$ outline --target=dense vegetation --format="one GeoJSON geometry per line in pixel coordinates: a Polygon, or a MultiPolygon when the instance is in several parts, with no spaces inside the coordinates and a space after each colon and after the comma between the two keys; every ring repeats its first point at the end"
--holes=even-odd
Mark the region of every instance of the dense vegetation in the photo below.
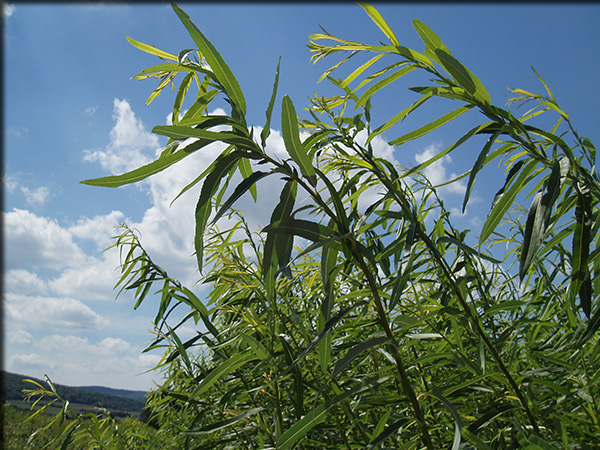
{"type": "MultiPolygon", "coordinates": [[[[31,418],[29,412],[11,406],[7,404],[2,404],[2,422],[3,432],[0,447],[6,450],[39,450],[48,446],[52,448],[61,448],[51,444],[57,444],[57,437],[64,436],[76,421],[72,419],[66,419],[62,421],[56,421],[49,415],[41,414],[31,418]]],[[[156,435],[156,430],[132,417],[123,418],[116,421],[104,417],[104,422],[96,422],[104,425],[104,431],[105,440],[111,439],[127,444],[126,450],[142,450],[147,448],[147,441],[156,435]],[[115,437],[118,430],[120,438],[115,437]],[[108,425],[113,425],[111,429],[108,425]]],[[[88,450],[102,447],[97,444],[89,433],[82,433],[79,440],[71,443],[67,448],[71,450],[88,450]]],[[[163,439],[161,448],[170,449],[167,439],[163,439]]],[[[88,419],[86,425],[91,425],[95,423],[92,419],[88,419]]]]}
{"type": "MultiPolygon", "coordinates": [[[[227,144],[220,156],[181,192],[202,183],[197,205],[195,245],[198,266],[212,290],[205,303],[154,263],[134,231],[125,226],[115,243],[122,253],[121,289],[132,290],[139,304],[158,289],[157,340],[151,347],[164,349],[164,383],[149,399],[154,421],[175,448],[289,449],[462,448],[592,449],[600,447],[600,349],[597,332],[600,325],[598,243],[600,183],[595,169],[596,153],[590,140],[578,134],[543,79],[544,95],[514,88],[510,106],[528,104],[531,108],[520,117],[494,104],[482,83],[457,59],[432,30],[417,20],[412,23],[425,44],[423,53],[402,46],[387,23],[372,6],[361,4],[389,42],[371,46],[323,33],[311,36],[309,48],[315,61],[350,52],[323,74],[340,95],[313,98],[306,118],[299,119],[293,101],[286,95],[281,102],[282,134],[288,156],[280,160],[267,147],[279,76],[278,69],[262,132],[256,136],[245,120],[247,107],[242,90],[221,55],[178,6],[172,6],[198,47],[175,55],[129,39],[133,45],[164,60],[135,77],[161,80],[150,100],[182,72],[183,76],[173,107],[173,124],[156,126],[154,132],[169,139],[158,160],[125,174],[85,181],[91,185],[115,187],[145,179],[214,142],[227,144]],[[423,170],[468,142],[482,144],[471,170],[461,176],[468,181],[463,210],[483,168],[497,162],[507,171],[480,231],[459,230],[423,170]],[[421,137],[467,113],[477,122],[454,144],[414,168],[398,167],[377,153],[375,137],[396,133],[390,144],[397,147],[421,137]],[[258,202],[256,183],[278,178],[282,187],[268,226],[259,232],[249,229],[242,212],[231,210],[235,201],[248,191],[258,202]],[[376,92],[398,92],[398,84],[411,72],[424,75],[419,86],[409,89],[419,97],[382,123],[370,123],[376,92]],[[453,109],[416,129],[402,131],[401,120],[428,102],[447,102],[453,109]],[[209,115],[211,102],[224,98],[230,107],[229,115],[209,115]],[[197,336],[182,342],[177,332],[182,324],[196,325],[197,336]],[[180,116],[193,81],[199,88],[191,106],[180,116]],[[183,310],[183,320],[173,324],[170,320],[175,309],[183,310]]],[[[64,432],[66,442],[87,433],[102,441],[101,431],[74,426],[64,432]]],[[[106,439],[102,448],[118,448],[122,441],[106,439]]],[[[41,388],[35,394],[56,395],[41,388]]]]}

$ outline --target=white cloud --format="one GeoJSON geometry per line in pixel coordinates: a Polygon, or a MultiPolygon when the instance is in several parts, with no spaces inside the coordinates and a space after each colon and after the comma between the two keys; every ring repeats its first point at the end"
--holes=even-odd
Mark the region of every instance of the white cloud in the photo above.
{"type": "Polygon", "coordinates": [[[50,192],[48,188],[44,186],[39,187],[35,189],[30,189],[24,186],[20,188],[26,198],[27,203],[32,206],[43,206],[47,202],[50,197],[50,192]]]}
{"type": "Polygon", "coordinates": [[[97,106],[89,106],[91,107],[86,107],[84,111],[85,114],[90,117],[94,115],[96,115],[95,114],[97,110],[97,106]]]}
{"type": "MultiPolygon", "coordinates": [[[[429,181],[435,186],[442,184],[457,176],[455,173],[447,174],[447,165],[452,163],[452,159],[448,154],[437,161],[425,168],[423,172],[429,181]]],[[[449,194],[455,194],[464,195],[466,188],[465,183],[461,180],[453,183],[439,188],[440,195],[449,194]]],[[[440,150],[440,146],[436,144],[433,144],[424,149],[422,152],[415,155],[416,162],[420,164],[435,156],[440,150]]]]}
{"type": "Polygon", "coordinates": [[[157,366],[161,360],[162,356],[154,354],[145,353],[140,355],[139,355],[138,359],[139,363],[142,367],[148,368],[152,368],[157,366]]]}
{"type": "Polygon", "coordinates": [[[36,296],[30,296],[22,294],[6,293],[4,297],[5,303],[4,313],[9,321],[19,325],[23,328],[31,330],[35,329],[39,330],[48,329],[65,330],[63,329],[86,331],[99,329],[106,324],[106,320],[82,302],[73,298],[63,298],[36,296]]]}
{"type": "Polygon", "coordinates": [[[157,136],[145,130],[143,123],[136,117],[127,101],[115,99],[113,117],[116,123],[110,134],[110,143],[102,150],[84,150],[84,160],[92,162],[99,162],[102,167],[114,174],[128,171],[150,162],[151,158],[145,154],[145,150],[159,148],[159,141],[157,136]]]}
{"type": "Polygon", "coordinates": [[[68,267],[79,266],[85,261],[85,253],[72,241],[72,235],[58,224],[56,220],[37,216],[29,211],[14,208],[12,212],[4,212],[5,253],[6,257],[5,262],[8,269],[30,267],[37,268],[44,267],[58,270],[68,267]]]}
{"type": "Polygon", "coordinates": [[[7,272],[4,279],[6,292],[7,291],[17,292],[25,294],[41,294],[47,291],[48,285],[46,281],[39,277],[37,273],[22,269],[14,269],[7,272]]]}
{"type": "Polygon", "coordinates": [[[29,345],[34,342],[33,336],[29,333],[23,330],[16,330],[7,334],[9,343],[18,344],[29,345]]]}
{"type": "Polygon", "coordinates": [[[46,358],[41,357],[39,354],[33,353],[28,354],[19,354],[12,356],[9,360],[9,369],[13,370],[11,366],[24,366],[28,368],[37,367],[48,367],[53,368],[58,365],[46,358]]]}
{"type": "Polygon", "coordinates": [[[118,355],[129,351],[131,347],[129,343],[119,338],[113,338],[109,337],[102,340],[98,345],[98,353],[105,354],[113,354],[118,355]]]}
{"type": "Polygon", "coordinates": [[[15,177],[6,175],[5,176],[4,174],[2,179],[5,191],[10,193],[14,192],[19,185],[18,181],[15,177]]]}
{"type": "Polygon", "coordinates": [[[79,219],[75,225],[68,227],[68,231],[74,236],[81,239],[88,239],[96,241],[99,249],[103,250],[112,244],[112,237],[119,233],[115,227],[124,222],[124,214],[120,211],[113,210],[109,214],[94,216],[93,218],[83,217],[79,219]]]}
{"type": "Polygon", "coordinates": [[[70,335],[58,335],[54,334],[43,338],[39,342],[39,347],[47,351],[72,349],[81,350],[89,350],[90,345],[88,338],[70,335]]]}
{"type": "Polygon", "coordinates": [[[15,6],[12,4],[5,3],[3,6],[3,15],[5,19],[6,19],[12,16],[15,12],[15,6]]]}

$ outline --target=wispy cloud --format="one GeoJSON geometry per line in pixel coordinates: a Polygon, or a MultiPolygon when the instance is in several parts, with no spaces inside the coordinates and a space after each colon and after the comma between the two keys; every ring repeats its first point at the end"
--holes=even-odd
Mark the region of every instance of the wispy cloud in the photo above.
{"type": "Polygon", "coordinates": [[[3,6],[3,15],[4,19],[6,19],[12,16],[15,12],[15,8],[14,4],[10,4],[6,3],[3,6]]]}
{"type": "Polygon", "coordinates": [[[27,204],[34,206],[43,206],[49,200],[50,196],[50,191],[47,187],[43,186],[33,189],[23,186],[21,189],[22,192],[25,196],[27,204]]]}

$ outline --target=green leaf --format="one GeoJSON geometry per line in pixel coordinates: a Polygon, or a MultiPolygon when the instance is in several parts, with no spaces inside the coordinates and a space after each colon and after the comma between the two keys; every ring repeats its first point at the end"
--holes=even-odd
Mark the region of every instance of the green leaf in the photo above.
{"type": "Polygon", "coordinates": [[[217,382],[221,378],[239,369],[249,362],[255,360],[256,358],[254,354],[243,353],[239,353],[232,356],[212,369],[199,383],[195,390],[191,394],[188,401],[192,401],[205,392],[217,382]]]}
{"type": "Polygon", "coordinates": [[[281,435],[277,443],[277,450],[291,449],[297,441],[303,437],[316,426],[321,423],[326,419],[328,410],[333,406],[350,396],[355,395],[363,391],[370,389],[386,381],[386,378],[376,379],[378,378],[370,378],[361,382],[357,383],[350,389],[336,396],[325,403],[320,405],[307,414],[281,435]]]}
{"type": "Polygon", "coordinates": [[[429,93],[424,95],[418,100],[414,103],[406,108],[396,115],[391,119],[371,132],[368,137],[367,143],[371,142],[375,137],[383,133],[400,121],[407,117],[410,113],[414,111],[434,95],[431,93],[429,93]]]}
{"type": "Polygon", "coordinates": [[[368,350],[376,346],[382,345],[390,341],[389,337],[381,336],[372,338],[364,342],[358,344],[349,349],[345,356],[336,363],[334,368],[331,374],[330,379],[334,379],[343,369],[355,359],[363,352],[368,350]]]}
{"type": "Polygon", "coordinates": [[[238,199],[261,179],[271,174],[273,172],[266,172],[258,171],[253,173],[248,177],[243,180],[235,189],[231,195],[223,204],[220,208],[211,222],[210,225],[212,225],[218,221],[222,217],[224,213],[228,211],[235,201],[238,199]]]}
{"type": "Polygon", "coordinates": [[[375,56],[362,65],[356,69],[348,76],[344,79],[340,86],[340,87],[344,88],[349,86],[348,85],[368,68],[380,59],[385,56],[385,53],[382,53],[375,56]]]}
{"type": "MultiPolygon", "coordinates": [[[[253,174],[252,166],[248,158],[241,159],[238,167],[239,171],[243,178],[247,178],[253,174]]],[[[257,194],[257,189],[256,184],[252,184],[249,188],[251,194],[254,202],[256,202],[258,193],[257,194]]]]}
{"type": "Polygon", "coordinates": [[[535,196],[531,205],[526,223],[524,237],[520,255],[519,272],[519,276],[522,282],[526,274],[536,253],[545,231],[545,227],[543,221],[543,213],[541,203],[543,194],[540,190],[535,196]]]}
{"type": "MultiPolygon", "coordinates": [[[[293,236],[287,235],[279,235],[278,233],[268,232],[263,251],[263,272],[267,293],[270,298],[273,296],[275,288],[275,275],[277,266],[282,267],[287,266],[291,253],[291,248],[293,244],[293,236]]],[[[288,180],[281,192],[280,199],[271,216],[271,224],[287,221],[292,213],[295,201],[297,189],[297,182],[294,180],[288,180]]]]}
{"type": "Polygon", "coordinates": [[[202,114],[206,109],[210,103],[219,92],[218,90],[214,89],[201,94],[196,100],[190,107],[181,120],[180,119],[179,125],[191,125],[196,124],[199,117],[202,117],[202,114]]]}
{"type": "MultiPolygon", "coordinates": [[[[323,246],[321,258],[321,275],[323,286],[324,296],[320,307],[319,324],[319,330],[324,330],[326,323],[331,319],[331,313],[334,303],[334,290],[335,270],[337,263],[338,251],[328,246],[323,246]]],[[[327,374],[327,367],[329,363],[331,355],[331,350],[332,338],[330,332],[318,344],[319,361],[323,372],[327,374]]]]}
{"type": "Polygon", "coordinates": [[[425,396],[429,396],[436,399],[442,403],[446,407],[450,413],[454,421],[455,425],[455,430],[453,444],[450,450],[457,450],[460,448],[462,433],[462,423],[459,412],[455,409],[453,405],[443,396],[439,393],[433,392],[426,392],[421,395],[425,396]]]}
{"type": "Polygon", "coordinates": [[[195,210],[195,233],[194,242],[199,271],[202,271],[203,245],[203,237],[205,228],[212,209],[211,204],[211,199],[216,192],[222,179],[234,168],[239,159],[244,157],[244,153],[237,151],[227,154],[222,154],[215,162],[213,169],[207,176],[203,184],[201,192],[195,210]]]}
{"type": "Polygon", "coordinates": [[[381,432],[377,434],[375,438],[371,440],[364,450],[372,450],[378,447],[382,443],[389,437],[396,433],[398,429],[405,425],[410,421],[406,417],[398,420],[391,424],[387,427],[381,432]]]}
{"type": "Polygon", "coordinates": [[[380,90],[387,85],[400,78],[406,74],[410,72],[417,67],[413,65],[408,65],[410,66],[405,66],[379,81],[367,89],[356,102],[354,109],[355,110],[359,108],[365,104],[369,100],[370,100],[374,93],[380,90]]]}
{"type": "Polygon", "coordinates": [[[331,181],[329,179],[323,172],[316,168],[316,172],[327,187],[330,197],[335,209],[335,216],[330,218],[337,223],[339,227],[339,231],[343,234],[349,232],[349,223],[345,208],[341,198],[338,192],[331,181]]]}
{"type": "Polygon", "coordinates": [[[379,12],[372,6],[364,2],[360,1],[357,3],[366,11],[369,16],[373,21],[381,30],[388,38],[394,46],[398,46],[399,42],[394,34],[379,12]]]}
{"type": "Polygon", "coordinates": [[[519,270],[520,279],[523,279],[538,251],[540,245],[547,230],[553,207],[559,195],[570,167],[568,158],[563,158],[560,160],[554,160],[553,167],[550,175],[544,184],[544,191],[537,193],[532,202],[526,224],[524,239],[521,254],[519,270]]]}
{"type": "Polygon", "coordinates": [[[244,117],[246,113],[246,103],[241,89],[238,82],[232,72],[214,46],[202,33],[191,20],[189,16],[178,6],[172,2],[173,9],[190,34],[201,53],[211,68],[218,83],[220,83],[228,97],[244,117]]]}
{"type": "Polygon", "coordinates": [[[247,137],[242,136],[229,132],[220,132],[208,131],[204,129],[178,125],[161,125],[159,126],[155,126],[152,131],[157,134],[166,136],[170,138],[177,139],[197,138],[205,140],[209,142],[222,142],[250,150],[256,150],[256,143],[247,137]]]}
{"type": "Polygon", "coordinates": [[[291,218],[287,220],[272,224],[264,228],[263,231],[270,232],[290,234],[298,236],[311,241],[316,242],[329,239],[339,235],[333,228],[320,224],[302,219],[295,219],[291,218]]]}
{"type": "Polygon", "coordinates": [[[591,194],[578,188],[578,200],[575,212],[575,216],[576,222],[573,237],[571,264],[572,276],[570,288],[570,294],[572,299],[579,293],[582,308],[587,317],[590,317],[591,294],[591,290],[583,289],[589,274],[588,263],[591,238],[592,219],[591,194]]]}
{"type": "Polygon", "coordinates": [[[253,408],[243,413],[233,417],[212,423],[203,427],[195,429],[186,430],[182,432],[185,435],[203,435],[210,434],[223,429],[231,426],[265,409],[261,407],[256,407],[258,408],[253,408]]]}
{"type": "Polygon", "coordinates": [[[429,27],[420,21],[416,19],[412,21],[413,26],[425,44],[425,55],[431,59],[441,64],[436,54],[436,50],[441,50],[448,54],[451,54],[450,50],[443,44],[442,40],[438,37],[436,33],[432,31],[429,27]]]}
{"type": "Polygon", "coordinates": [[[454,143],[449,147],[431,158],[416,166],[415,166],[402,174],[401,177],[405,177],[409,176],[413,174],[422,172],[425,168],[434,163],[448,154],[457,148],[473,136],[479,133],[491,123],[487,123],[476,127],[470,130],[463,136],[454,143]]]}
{"type": "Polygon", "coordinates": [[[271,96],[266,112],[266,122],[263,129],[261,133],[261,141],[263,148],[266,146],[266,141],[271,132],[270,128],[271,118],[278,87],[280,70],[281,55],[278,61],[274,83],[272,92],[271,96]]]}
{"type": "Polygon", "coordinates": [[[259,359],[264,361],[269,359],[270,355],[268,351],[261,342],[257,340],[254,336],[244,333],[240,333],[240,335],[245,342],[249,345],[254,353],[259,359]]]}
{"type": "Polygon", "coordinates": [[[152,54],[161,58],[176,61],[177,57],[174,55],[156,48],[156,47],[145,44],[127,36],[126,37],[127,41],[132,45],[137,48],[145,52],[152,54]]]}
{"type": "Polygon", "coordinates": [[[419,138],[447,123],[473,108],[473,105],[466,105],[448,113],[432,122],[402,136],[388,143],[391,145],[401,145],[411,140],[419,138]]]}
{"type": "Polygon", "coordinates": [[[489,138],[479,155],[473,167],[470,172],[468,181],[463,202],[462,209],[463,214],[464,214],[476,177],[476,176],[481,169],[483,167],[490,149],[500,134],[502,130],[498,130],[493,134],[489,138]]]}
{"type": "Polygon", "coordinates": [[[482,102],[488,105],[492,102],[489,94],[482,83],[461,63],[450,54],[442,50],[437,49],[435,53],[439,61],[452,77],[469,93],[482,102]]]}
{"type": "Polygon", "coordinates": [[[150,163],[126,173],[120,175],[103,177],[94,179],[83,180],[79,183],[88,185],[113,188],[129,184],[138,182],[167,168],[186,157],[198,149],[198,145],[193,146],[189,146],[176,152],[160,158],[150,163]]]}
{"type": "Polygon", "coordinates": [[[174,104],[172,115],[172,123],[176,125],[179,121],[179,116],[182,104],[185,98],[186,94],[193,79],[195,75],[194,73],[188,73],[184,78],[179,87],[174,104]]]}
{"type": "Polygon", "coordinates": [[[503,187],[498,192],[495,197],[493,205],[483,226],[479,240],[480,244],[486,241],[489,236],[495,229],[513,203],[516,196],[525,186],[529,180],[530,175],[537,166],[538,162],[534,160],[525,165],[516,179],[512,182],[519,170],[525,162],[521,161],[517,162],[511,169],[508,174],[503,187]],[[506,189],[510,184],[510,187],[507,191],[506,189]]]}
{"type": "Polygon", "coordinates": [[[282,109],[282,134],[286,148],[292,159],[300,168],[302,174],[307,177],[313,186],[316,186],[316,173],[308,154],[300,139],[298,125],[298,118],[296,114],[294,106],[290,98],[286,95],[283,100],[282,109]]]}

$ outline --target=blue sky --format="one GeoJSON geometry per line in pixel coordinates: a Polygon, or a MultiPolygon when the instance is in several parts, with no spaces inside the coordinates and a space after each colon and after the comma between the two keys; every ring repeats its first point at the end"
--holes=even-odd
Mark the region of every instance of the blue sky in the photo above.
{"type": "MultiPolygon", "coordinates": [[[[194,191],[168,206],[181,187],[214,158],[219,148],[204,151],[184,167],[174,168],[149,181],[115,190],[80,185],[79,180],[121,172],[151,159],[165,140],[150,133],[153,126],[166,123],[175,94],[168,89],[149,106],[144,103],[155,86],[155,80],[135,81],[131,77],[158,60],[128,45],[125,35],[173,53],[194,45],[168,4],[15,4],[4,7],[4,271],[5,370],[38,377],[48,374],[55,382],[73,385],[97,384],[126,389],[149,389],[156,374],[141,374],[158,361],[160,354],[141,354],[152,336],[148,331],[155,311],[150,303],[134,312],[132,299],[124,294],[116,300],[113,285],[117,279],[118,253],[101,251],[110,245],[119,221],[140,229],[144,246],[162,267],[191,287],[198,279],[192,254],[194,191]]],[[[401,44],[421,51],[423,45],[410,22],[416,18],[430,26],[458,58],[484,83],[496,104],[504,107],[509,86],[542,93],[543,89],[529,66],[534,66],[551,87],[561,107],[568,112],[578,131],[598,145],[600,138],[598,120],[600,57],[600,5],[584,4],[417,5],[384,3],[376,6],[393,29],[401,44]]],[[[246,94],[249,124],[262,127],[278,57],[282,55],[279,98],[288,93],[299,110],[308,105],[307,97],[328,87],[315,81],[330,64],[326,61],[312,66],[306,46],[308,35],[320,32],[319,24],[336,36],[375,44],[385,38],[358,5],[349,2],[326,4],[207,4],[185,3],[181,5],[228,62],[246,94]]],[[[381,141],[381,150],[399,163],[407,166],[452,144],[467,128],[469,118],[394,150],[381,141]]],[[[499,188],[503,172],[480,178],[466,215],[455,213],[458,224],[475,229],[488,212],[490,196],[499,188]]],[[[472,145],[432,168],[429,175],[440,182],[469,168],[480,149],[472,145]]],[[[412,102],[405,83],[374,101],[375,119],[382,122],[412,102]]],[[[250,223],[261,226],[268,215],[267,204],[248,207],[250,223]]],[[[460,205],[464,185],[442,192],[450,208],[460,205]]],[[[281,150],[277,108],[270,145],[281,150]]],[[[405,128],[425,123],[426,114],[405,121],[405,128]]],[[[403,133],[392,129],[383,137],[389,141],[403,133]]],[[[251,206],[242,198],[237,207],[251,206]]],[[[200,296],[205,288],[194,286],[200,296]]]]}

